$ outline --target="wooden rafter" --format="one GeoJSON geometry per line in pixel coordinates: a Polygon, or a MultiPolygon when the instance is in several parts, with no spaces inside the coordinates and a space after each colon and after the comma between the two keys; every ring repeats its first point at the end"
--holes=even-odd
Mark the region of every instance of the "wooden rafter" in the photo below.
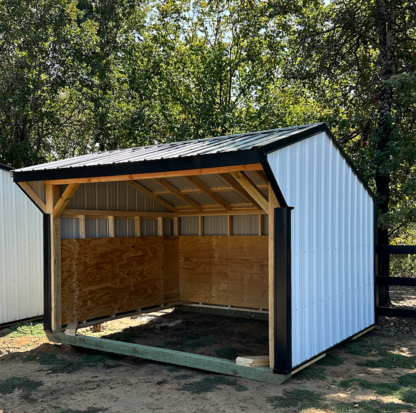
{"type": "Polygon", "coordinates": [[[262,208],[260,206],[251,195],[237,182],[231,177],[227,174],[219,174],[220,177],[226,182],[236,191],[245,198],[257,208],[260,209],[262,208]]]}
{"type": "Polygon", "coordinates": [[[264,211],[269,212],[269,206],[268,202],[261,191],[257,187],[250,179],[247,175],[242,172],[231,172],[231,174],[237,181],[255,200],[261,207],[264,211]]]}
{"type": "MultiPolygon", "coordinates": [[[[217,193],[226,192],[230,192],[230,191],[234,192],[237,191],[233,188],[229,186],[225,186],[221,187],[216,187],[210,188],[211,191],[217,193]]],[[[203,191],[198,188],[187,188],[185,189],[181,189],[180,192],[184,194],[202,193],[203,191]]],[[[169,195],[170,193],[169,191],[163,190],[158,190],[153,192],[154,195],[159,196],[169,195]]],[[[268,190],[268,184],[260,184],[256,186],[261,189],[264,189],[268,190]]],[[[241,187],[239,188],[244,192],[245,192],[241,187]]]]}
{"type": "Polygon", "coordinates": [[[220,205],[225,209],[227,210],[231,210],[231,209],[230,205],[219,196],[215,193],[209,188],[207,187],[196,178],[192,176],[188,177],[185,177],[186,179],[198,188],[204,193],[220,205]]]}
{"type": "Polygon", "coordinates": [[[173,185],[171,183],[164,179],[155,179],[155,181],[165,188],[167,189],[173,194],[186,203],[190,205],[197,210],[202,212],[202,206],[197,203],[193,200],[187,196],[181,193],[180,190],[173,185]]]}
{"type": "Polygon", "coordinates": [[[22,189],[43,212],[44,213],[46,213],[46,205],[40,198],[33,190],[29,185],[28,183],[24,182],[19,182],[18,184],[22,189]]]}
{"type": "Polygon", "coordinates": [[[258,163],[256,164],[249,164],[219,167],[200,169],[173,171],[136,174],[121,175],[97,177],[83,178],[77,178],[53,180],[45,180],[43,184],[59,185],[73,183],[86,183],[105,182],[126,181],[130,181],[140,179],[148,179],[163,178],[201,175],[225,173],[236,171],[253,171],[262,169],[262,165],[258,163]]]}
{"type": "Polygon", "coordinates": [[[139,183],[135,181],[127,181],[128,184],[154,201],[159,204],[173,212],[177,212],[176,211],[175,207],[160,198],[151,191],[143,186],[139,183]]]}
{"type": "Polygon", "coordinates": [[[64,192],[54,207],[53,212],[54,218],[59,218],[72,198],[75,193],[80,185],[79,183],[73,183],[68,185],[64,192]]]}
{"type": "MultiPolygon", "coordinates": [[[[254,171],[259,178],[266,184],[268,185],[269,183],[268,179],[266,175],[263,171],[259,170],[255,171],[254,171]]],[[[260,186],[258,185],[257,185],[258,187],[260,186]]]]}

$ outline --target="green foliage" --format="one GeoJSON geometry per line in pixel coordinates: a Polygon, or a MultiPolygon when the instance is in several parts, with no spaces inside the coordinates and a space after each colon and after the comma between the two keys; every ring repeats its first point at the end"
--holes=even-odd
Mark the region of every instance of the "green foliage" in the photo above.
{"type": "Polygon", "coordinates": [[[343,364],[346,359],[339,356],[335,354],[330,354],[332,353],[328,354],[323,358],[319,360],[315,363],[316,365],[325,366],[338,366],[342,364],[343,364]]]}
{"type": "Polygon", "coordinates": [[[325,373],[325,369],[324,368],[312,367],[307,367],[294,375],[293,377],[298,380],[325,380],[326,378],[325,373]]]}
{"type": "Polygon", "coordinates": [[[6,337],[12,338],[23,337],[27,336],[34,337],[39,337],[46,338],[46,334],[45,334],[42,320],[37,322],[32,322],[21,324],[16,324],[9,327],[10,334],[9,332],[6,337]]]}
{"type": "Polygon", "coordinates": [[[275,408],[297,408],[297,411],[310,408],[323,409],[327,409],[327,404],[323,397],[318,393],[307,390],[299,389],[293,390],[284,390],[284,396],[276,396],[268,397],[267,400],[275,408]]]}
{"type": "Polygon", "coordinates": [[[219,385],[231,385],[232,381],[228,378],[223,376],[217,376],[213,377],[208,377],[196,382],[186,383],[179,390],[187,391],[193,394],[198,394],[202,393],[211,392],[217,390],[219,385]]]}
{"type": "Polygon", "coordinates": [[[26,377],[13,377],[6,380],[0,381],[0,394],[9,394],[13,393],[16,389],[21,390],[26,392],[30,392],[35,390],[39,387],[43,385],[43,382],[39,381],[35,381],[30,379],[26,377]]]}
{"type": "Polygon", "coordinates": [[[361,402],[344,403],[336,403],[332,410],[336,413],[397,413],[401,412],[405,413],[411,411],[412,407],[411,405],[402,404],[394,403],[384,403],[374,400],[366,402],[360,401],[361,402]]]}

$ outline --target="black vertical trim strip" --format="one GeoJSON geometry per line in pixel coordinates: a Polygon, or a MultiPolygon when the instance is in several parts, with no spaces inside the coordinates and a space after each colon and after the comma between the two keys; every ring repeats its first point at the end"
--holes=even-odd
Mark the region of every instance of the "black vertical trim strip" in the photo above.
{"type": "Polygon", "coordinates": [[[261,163],[264,171],[275,194],[280,206],[282,207],[286,207],[288,206],[284,197],[282,193],[275,177],[269,163],[268,164],[267,157],[265,161],[261,163]]]}
{"type": "Polygon", "coordinates": [[[51,332],[51,232],[50,230],[51,226],[51,222],[50,214],[43,214],[43,235],[44,241],[43,245],[44,249],[43,253],[44,265],[44,330],[51,332]]]}
{"type": "Polygon", "coordinates": [[[378,310],[379,304],[379,293],[377,281],[378,270],[377,272],[378,262],[377,248],[378,238],[378,209],[377,204],[373,201],[373,215],[374,229],[373,227],[374,235],[373,233],[374,239],[374,247],[373,251],[374,263],[374,305],[375,323],[378,323],[379,319],[379,314],[378,310]]]}
{"type": "Polygon", "coordinates": [[[275,365],[273,369],[273,373],[284,374],[289,373],[292,369],[292,323],[291,300],[291,211],[293,207],[274,208],[274,309],[274,333],[275,347],[274,351],[275,357],[275,365]]]}

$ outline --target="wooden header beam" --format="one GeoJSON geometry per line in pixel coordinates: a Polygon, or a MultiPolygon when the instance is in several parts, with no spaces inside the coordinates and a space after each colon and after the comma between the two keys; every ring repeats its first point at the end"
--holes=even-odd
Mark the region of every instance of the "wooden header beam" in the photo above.
{"type": "Polygon", "coordinates": [[[188,170],[161,172],[123,175],[109,176],[100,177],[80,178],[67,179],[47,180],[43,181],[45,185],[57,185],[73,183],[87,183],[106,182],[127,181],[131,181],[141,179],[151,179],[160,178],[179,177],[201,175],[227,173],[237,171],[254,171],[263,169],[261,163],[249,164],[230,166],[188,170]]]}

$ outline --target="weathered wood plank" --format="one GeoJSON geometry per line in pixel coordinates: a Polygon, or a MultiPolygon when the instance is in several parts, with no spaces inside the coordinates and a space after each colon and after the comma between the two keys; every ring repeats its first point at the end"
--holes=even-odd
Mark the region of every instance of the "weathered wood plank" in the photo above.
{"type": "Polygon", "coordinates": [[[102,351],[147,359],[159,362],[162,362],[224,374],[246,378],[276,384],[280,384],[291,376],[274,374],[267,368],[255,368],[237,365],[232,361],[212,357],[142,345],[86,336],[67,336],[62,333],[48,334],[49,339],[56,342],[102,351]]]}

